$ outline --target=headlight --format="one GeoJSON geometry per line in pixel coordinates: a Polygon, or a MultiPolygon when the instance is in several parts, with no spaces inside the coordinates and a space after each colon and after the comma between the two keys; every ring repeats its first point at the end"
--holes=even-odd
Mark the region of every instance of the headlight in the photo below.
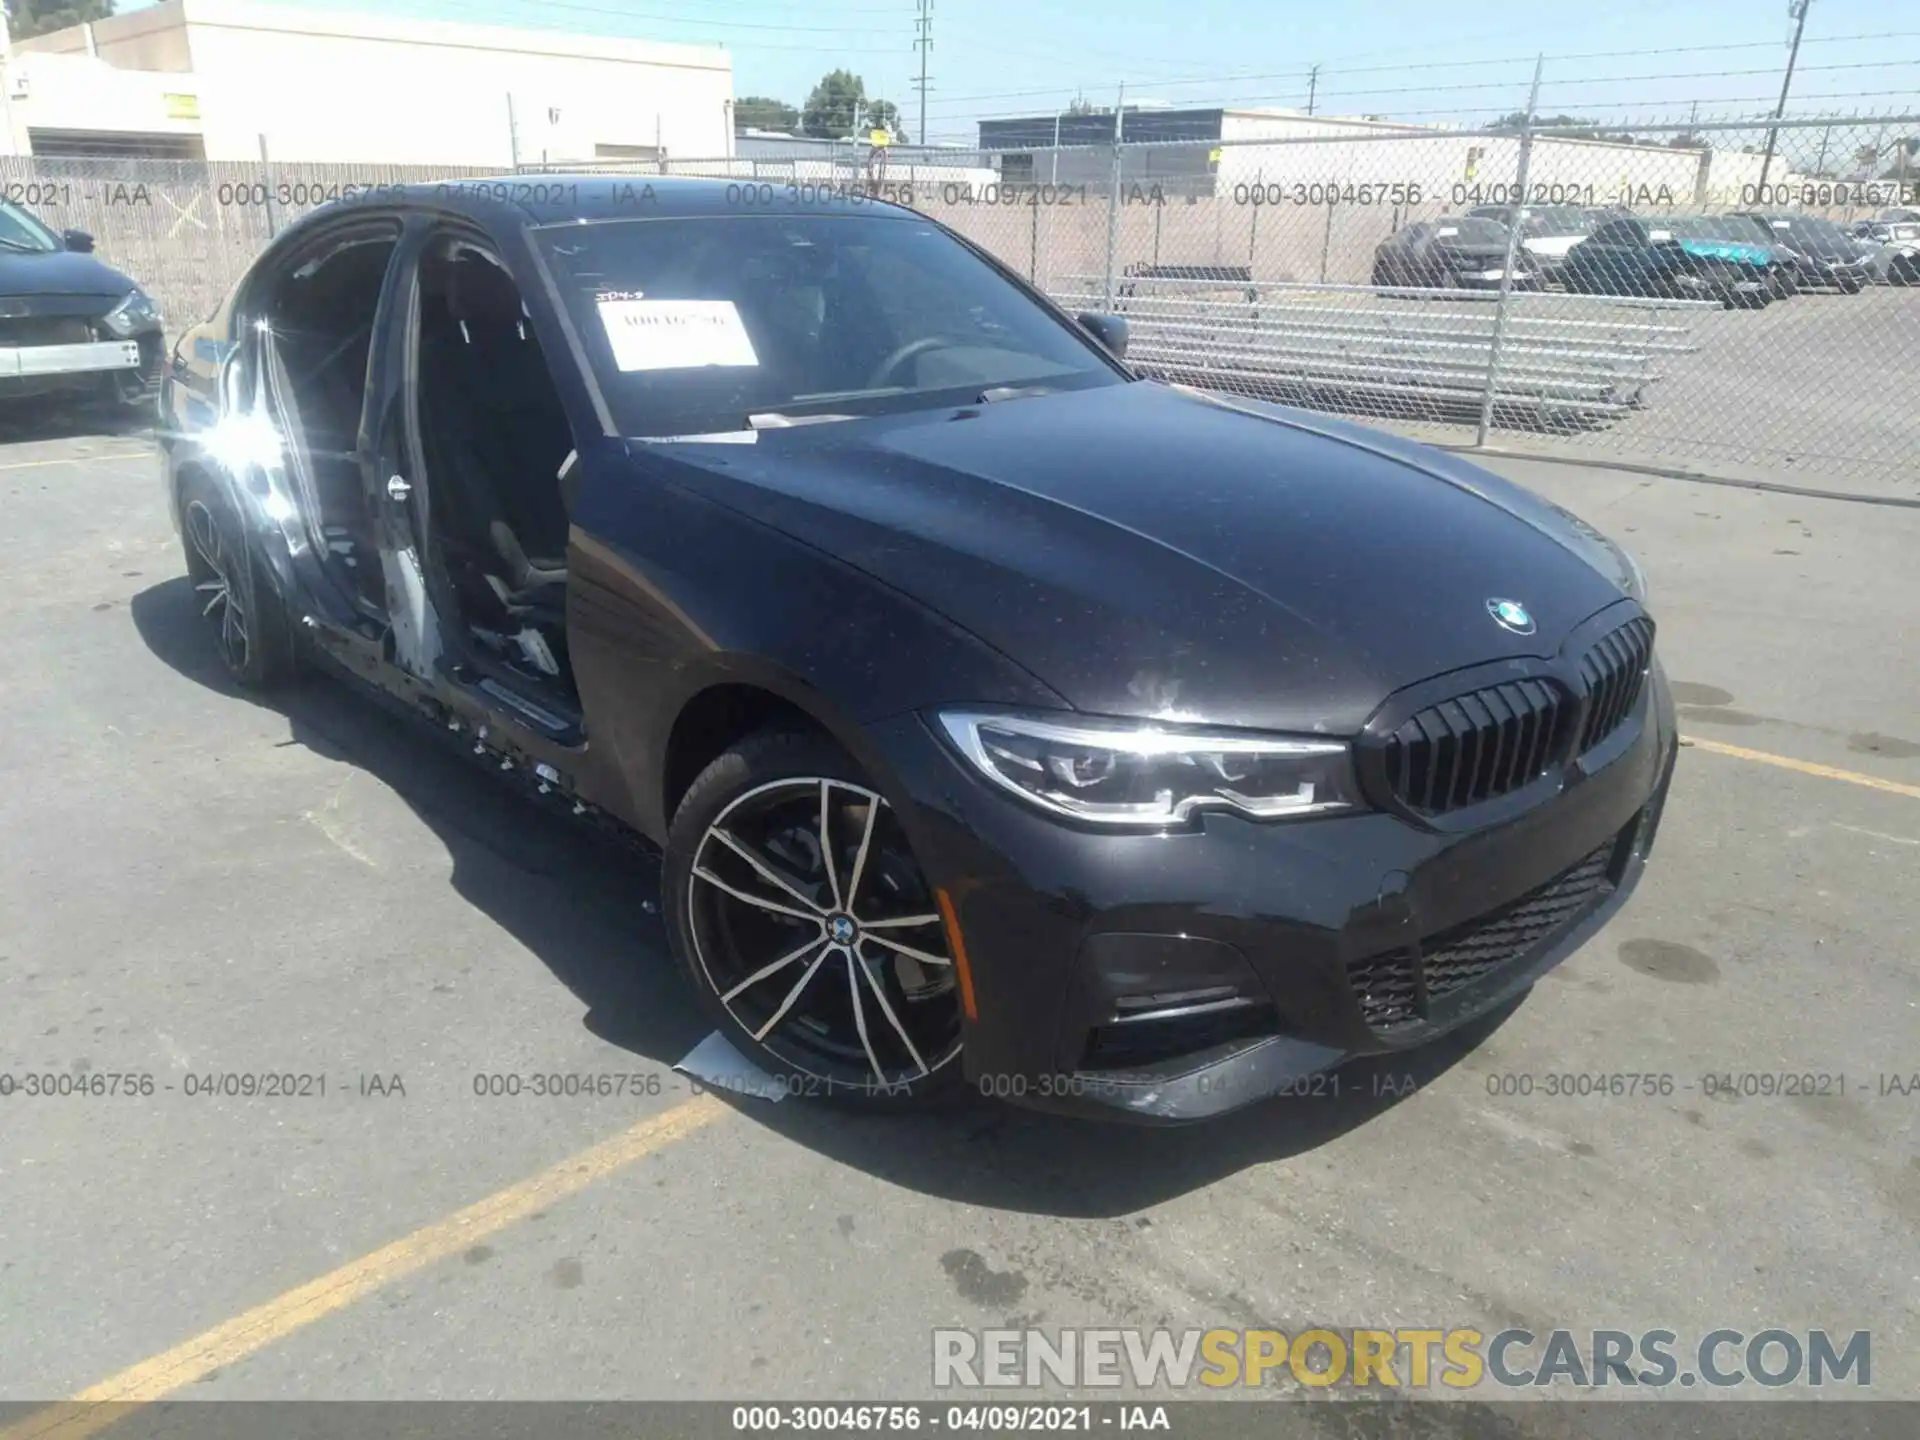
{"type": "Polygon", "coordinates": [[[1116,827],[1161,828],[1181,823],[1200,810],[1218,807],[1262,820],[1327,814],[1360,807],[1346,743],[1309,738],[1162,728],[1153,724],[1074,717],[1054,719],[954,711],[940,714],[940,724],[958,748],[985,777],[1042,809],[1078,820],[1116,827]]]}
{"type": "Polygon", "coordinates": [[[102,318],[102,323],[113,333],[123,338],[128,337],[141,330],[158,326],[161,322],[161,316],[153,300],[144,292],[136,287],[102,318]]]}

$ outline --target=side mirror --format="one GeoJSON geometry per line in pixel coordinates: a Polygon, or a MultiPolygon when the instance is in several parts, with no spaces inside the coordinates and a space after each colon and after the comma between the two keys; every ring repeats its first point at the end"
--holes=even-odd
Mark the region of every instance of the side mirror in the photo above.
{"type": "Polygon", "coordinates": [[[1129,325],[1123,317],[1086,312],[1076,316],[1076,322],[1114,355],[1123,359],[1127,350],[1129,338],[1129,325]]]}
{"type": "Polygon", "coordinates": [[[66,249],[73,252],[90,253],[95,250],[95,238],[88,232],[72,228],[62,231],[61,238],[66,249]]]}

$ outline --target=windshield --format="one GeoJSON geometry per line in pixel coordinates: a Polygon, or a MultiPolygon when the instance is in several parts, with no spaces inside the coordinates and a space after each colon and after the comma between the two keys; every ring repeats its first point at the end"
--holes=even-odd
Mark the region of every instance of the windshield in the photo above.
{"type": "Polygon", "coordinates": [[[1523,212],[1523,233],[1535,237],[1574,235],[1587,235],[1594,226],[1581,209],[1557,206],[1532,209],[1523,212]]]}
{"type": "Polygon", "coordinates": [[[1046,311],[953,238],[929,223],[887,216],[743,215],[719,217],[648,219],[542,227],[534,233],[575,321],[616,424],[629,436],[693,435],[747,429],[752,417],[860,415],[974,401],[982,391],[1004,387],[1083,388],[1126,381],[1090,342],[1046,311]]]}
{"type": "Polygon", "coordinates": [[[1764,217],[1768,227],[1776,234],[1796,242],[1810,243],[1820,250],[1845,249],[1848,237],[1839,225],[1832,220],[1822,217],[1802,215],[1764,217]]]}
{"type": "Polygon", "coordinates": [[[1434,223],[1433,237],[1437,242],[1463,246],[1504,246],[1508,239],[1508,228],[1499,221],[1474,217],[1443,217],[1434,223]]]}
{"type": "Polygon", "coordinates": [[[62,242],[43,224],[26,211],[9,202],[0,201],[0,248],[41,252],[57,251],[63,248],[62,242]]]}

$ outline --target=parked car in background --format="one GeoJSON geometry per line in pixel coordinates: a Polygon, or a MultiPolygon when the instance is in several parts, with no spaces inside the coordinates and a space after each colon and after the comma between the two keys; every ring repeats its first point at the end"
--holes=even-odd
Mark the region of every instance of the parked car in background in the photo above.
{"type": "Polygon", "coordinates": [[[1591,233],[1595,226],[1582,209],[1571,206],[1532,206],[1490,205],[1467,211],[1468,216],[1494,220],[1509,227],[1517,222],[1521,228],[1521,244],[1539,267],[1545,280],[1553,280],[1571,248],[1591,233]]]}
{"type": "Polygon", "coordinates": [[[21,206],[0,200],[0,402],[55,395],[144,405],[153,399],[162,357],[162,318],[155,303],[132,279],[93,256],[93,237],[77,229],[57,233],[21,206]]]}
{"type": "Polygon", "coordinates": [[[1736,218],[1746,219],[1758,228],[1760,235],[1773,237],[1784,249],[1797,288],[1830,286],[1845,294],[1856,294],[1871,281],[1871,262],[1868,252],[1832,220],[1819,216],[1794,213],[1739,212],[1736,218]]]}
{"type": "MultiPolygon", "coordinates": [[[[1464,214],[1410,224],[1377,246],[1371,279],[1375,286],[1401,286],[1463,290],[1499,290],[1504,278],[1509,240],[1509,227],[1498,221],[1464,214]]],[[[1511,289],[1541,289],[1539,262],[1523,249],[1516,252],[1511,289]]]]}
{"type": "Polygon", "coordinates": [[[1732,308],[1762,308],[1775,298],[1782,262],[1771,247],[1759,243],[1739,224],[1724,216],[1686,215],[1666,217],[1621,217],[1604,224],[1570,250],[1559,277],[1567,289],[1582,293],[1712,300],[1732,308]]]}
{"type": "Polygon", "coordinates": [[[1853,226],[1852,237],[1866,252],[1870,281],[1876,284],[1906,285],[1920,283],[1920,221],[1900,222],[1860,221],[1853,226]]]}

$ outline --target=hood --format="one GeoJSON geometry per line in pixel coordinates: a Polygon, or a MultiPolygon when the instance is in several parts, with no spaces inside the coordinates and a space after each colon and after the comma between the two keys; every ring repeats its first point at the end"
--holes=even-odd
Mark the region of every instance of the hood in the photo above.
{"type": "Polygon", "coordinates": [[[1685,253],[1701,258],[1733,261],[1739,263],[1764,266],[1773,263],[1776,254],[1767,246],[1740,242],[1700,239],[1681,239],[1677,243],[1685,253]]]}
{"type": "Polygon", "coordinates": [[[90,254],[68,251],[28,253],[0,248],[0,296],[78,295],[108,297],[116,301],[136,286],[127,276],[90,254]]]}
{"type": "Polygon", "coordinates": [[[1352,733],[1392,690],[1474,662],[1554,652],[1571,628],[1623,595],[1616,552],[1531,494],[1441,453],[1319,417],[1143,382],[965,408],[758,432],[753,443],[632,442],[630,452],[651,471],[792,535],[924,603],[1010,657],[1082,711],[1270,729],[1352,733]],[[1536,618],[1537,634],[1517,637],[1491,620],[1489,599],[1518,599],[1536,618]]]}

